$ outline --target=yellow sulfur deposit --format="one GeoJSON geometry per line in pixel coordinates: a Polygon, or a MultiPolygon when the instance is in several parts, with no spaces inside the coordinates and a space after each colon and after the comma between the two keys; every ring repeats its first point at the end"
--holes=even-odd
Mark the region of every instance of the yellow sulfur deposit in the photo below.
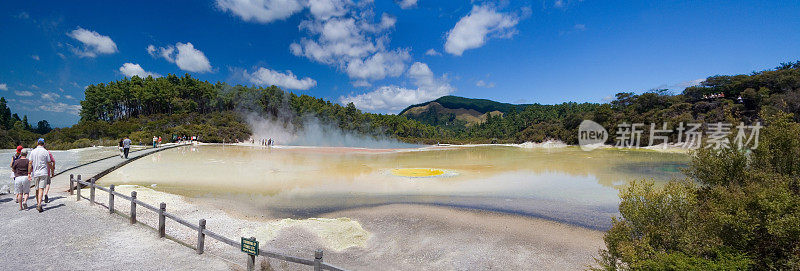
{"type": "Polygon", "coordinates": [[[263,241],[274,239],[284,229],[295,227],[300,227],[305,229],[314,234],[322,240],[328,248],[336,251],[340,251],[352,247],[364,247],[371,234],[362,228],[359,222],[345,217],[340,218],[312,218],[299,220],[295,219],[285,219],[268,222],[266,226],[253,229],[243,229],[242,236],[254,236],[258,239],[263,241]]]}
{"type": "Polygon", "coordinates": [[[429,177],[443,175],[445,172],[439,169],[421,168],[400,168],[391,170],[391,173],[396,176],[409,177],[429,177]]]}

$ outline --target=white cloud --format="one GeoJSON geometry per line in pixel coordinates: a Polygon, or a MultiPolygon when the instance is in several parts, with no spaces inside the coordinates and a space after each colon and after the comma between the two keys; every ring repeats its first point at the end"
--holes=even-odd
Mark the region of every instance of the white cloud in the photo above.
{"type": "Polygon", "coordinates": [[[32,92],[28,91],[15,91],[15,93],[17,96],[28,97],[35,95],[32,92]]]}
{"type": "Polygon", "coordinates": [[[347,11],[345,3],[343,0],[308,0],[308,7],[310,12],[315,18],[319,19],[326,20],[332,17],[336,17],[344,15],[347,11]]]}
{"type": "Polygon", "coordinates": [[[83,45],[83,49],[73,48],[72,49],[74,53],[82,57],[95,57],[101,54],[111,54],[117,52],[117,47],[113,40],[109,36],[105,36],[93,31],[78,27],[78,28],[66,34],[69,35],[68,36],[81,42],[83,45]]]}
{"type": "Polygon", "coordinates": [[[246,76],[250,82],[260,85],[273,85],[289,89],[307,90],[312,87],[316,86],[317,82],[313,79],[306,77],[302,79],[298,79],[290,70],[283,73],[262,67],[252,73],[246,73],[246,76]]]}
{"type": "Polygon", "coordinates": [[[37,55],[31,55],[31,58],[37,61],[41,60],[39,59],[41,58],[37,55]]]}
{"type": "MultiPolygon", "coordinates": [[[[397,18],[383,12],[378,19],[370,5],[373,1],[333,0],[216,0],[217,5],[222,11],[230,12],[246,21],[265,23],[285,19],[308,8],[310,15],[297,26],[305,35],[297,41],[291,43],[288,48],[293,55],[303,57],[316,62],[332,66],[345,73],[353,80],[365,82],[369,80],[379,80],[389,77],[401,76],[411,58],[408,49],[397,48],[392,49],[385,46],[389,41],[387,32],[395,26],[397,18]]],[[[147,48],[150,55],[170,53],[154,48],[147,48]]]]}
{"type": "Polygon", "coordinates": [[[15,16],[19,19],[29,19],[30,17],[29,13],[28,13],[24,11],[23,11],[19,13],[15,16]]]}
{"type": "Polygon", "coordinates": [[[193,72],[210,72],[212,68],[208,59],[202,51],[195,49],[193,45],[189,42],[185,43],[178,42],[175,46],[170,45],[170,46],[158,48],[150,44],[147,48],[147,53],[154,57],[161,57],[168,61],[177,65],[181,70],[193,72]]]}
{"type": "Polygon", "coordinates": [[[476,86],[480,87],[491,88],[495,87],[495,84],[492,82],[488,82],[488,83],[482,80],[478,80],[476,83],[476,86]]]}
{"type": "Polygon", "coordinates": [[[47,101],[54,101],[60,98],[60,95],[56,93],[50,92],[46,93],[44,93],[40,95],[40,98],[47,101]]]}
{"type": "Polygon", "coordinates": [[[679,83],[676,85],[679,87],[684,88],[692,86],[696,86],[700,84],[707,79],[703,78],[698,78],[700,79],[696,79],[679,83]]]}
{"type": "Polygon", "coordinates": [[[290,45],[290,52],[297,56],[303,56],[313,61],[334,66],[347,73],[350,78],[360,81],[369,80],[379,80],[389,77],[401,76],[411,58],[407,49],[387,50],[388,37],[384,34],[388,30],[393,28],[397,20],[394,16],[382,14],[379,22],[373,23],[365,17],[335,17],[325,20],[316,19],[303,21],[299,27],[310,35],[290,45]]]}
{"type": "Polygon", "coordinates": [[[296,13],[300,12],[305,6],[302,0],[217,0],[216,3],[219,8],[224,11],[228,11],[246,21],[253,21],[261,23],[269,23],[273,21],[286,19],[296,13]]]}
{"type": "Polygon", "coordinates": [[[416,0],[400,0],[398,3],[399,6],[403,9],[407,9],[412,8],[416,6],[418,1],[416,0]]]}
{"type": "Polygon", "coordinates": [[[8,87],[6,83],[0,83],[0,90],[7,91],[8,89],[8,87]]]}
{"type": "Polygon", "coordinates": [[[155,46],[151,44],[152,45],[148,45],[148,48],[147,46],[146,50],[148,53],[150,55],[155,57],[155,52],[157,51],[155,46]]]}
{"type": "Polygon", "coordinates": [[[432,100],[450,94],[455,90],[450,84],[446,82],[446,78],[435,78],[433,73],[426,64],[420,62],[416,62],[407,70],[407,76],[412,79],[417,88],[413,89],[390,85],[391,86],[383,86],[371,92],[355,95],[345,96],[340,97],[339,101],[344,104],[352,102],[359,108],[364,110],[371,111],[388,112],[401,110],[410,105],[432,100]]]}
{"type": "Polygon", "coordinates": [[[375,43],[363,34],[359,26],[353,18],[336,18],[325,21],[305,21],[301,23],[300,28],[306,30],[317,38],[313,39],[304,38],[299,42],[289,46],[293,54],[299,56],[304,56],[314,61],[327,64],[337,64],[358,58],[363,58],[378,50],[383,45],[375,43]]]}
{"type": "Polygon", "coordinates": [[[60,113],[65,113],[73,115],[77,115],[80,113],[81,107],[80,105],[72,105],[60,102],[48,102],[39,106],[38,105],[38,109],[44,111],[60,113]]]}
{"type": "Polygon", "coordinates": [[[347,64],[346,71],[348,75],[353,78],[379,80],[388,76],[391,77],[396,77],[401,75],[405,69],[405,62],[410,59],[410,55],[407,51],[399,50],[387,52],[378,52],[371,56],[363,60],[359,59],[354,59],[347,64]]]}
{"type": "Polygon", "coordinates": [[[357,80],[350,83],[355,87],[370,87],[372,84],[365,80],[357,80]]]}
{"type": "Polygon", "coordinates": [[[190,43],[183,44],[179,42],[176,45],[178,52],[175,58],[175,62],[182,70],[194,72],[207,72],[211,71],[211,66],[209,62],[204,53],[194,48],[194,46],[190,43]]]}
{"type": "Polygon", "coordinates": [[[586,30],[586,28],[585,24],[575,24],[574,27],[575,30],[578,31],[582,31],[586,30]]]}
{"type": "Polygon", "coordinates": [[[696,79],[677,83],[671,84],[664,84],[660,85],[653,89],[661,89],[678,90],[682,90],[688,87],[695,86],[696,86],[700,84],[707,79],[704,78],[698,78],[700,79],[696,79]]]}
{"type": "Polygon", "coordinates": [[[129,63],[124,63],[119,69],[120,72],[127,77],[130,77],[137,76],[141,78],[145,78],[149,76],[156,78],[161,76],[159,74],[145,71],[139,64],[129,63]]]}
{"type": "Polygon", "coordinates": [[[425,53],[425,55],[432,56],[439,56],[442,54],[437,51],[434,49],[432,48],[428,50],[425,53]]]}
{"type": "Polygon", "coordinates": [[[447,34],[447,39],[445,45],[445,51],[451,54],[461,56],[465,50],[478,48],[484,45],[488,38],[509,38],[516,33],[515,27],[519,20],[516,16],[510,14],[498,12],[492,7],[488,5],[482,6],[474,6],[469,14],[458,21],[454,27],[447,34]]]}
{"type": "Polygon", "coordinates": [[[564,0],[558,0],[554,2],[554,7],[559,8],[563,8],[565,5],[564,0]]]}

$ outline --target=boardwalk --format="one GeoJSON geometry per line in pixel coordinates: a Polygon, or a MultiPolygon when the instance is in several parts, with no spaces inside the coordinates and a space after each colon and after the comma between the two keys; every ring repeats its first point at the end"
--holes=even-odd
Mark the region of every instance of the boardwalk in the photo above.
{"type": "Polygon", "coordinates": [[[82,175],[82,180],[87,181],[91,178],[99,178],[112,171],[130,162],[153,153],[185,145],[186,144],[165,144],[157,148],[149,148],[129,153],[129,159],[125,159],[118,156],[107,158],[98,158],[99,160],[78,166],[58,173],[52,180],[51,187],[51,191],[67,191],[69,184],[69,178],[70,174],[77,175],[82,175]]]}

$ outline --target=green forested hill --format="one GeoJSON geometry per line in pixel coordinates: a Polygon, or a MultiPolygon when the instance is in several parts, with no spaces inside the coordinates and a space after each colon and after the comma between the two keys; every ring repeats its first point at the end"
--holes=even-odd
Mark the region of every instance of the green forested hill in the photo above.
{"type": "Polygon", "coordinates": [[[485,99],[476,99],[453,96],[444,96],[435,100],[410,106],[398,114],[410,119],[419,121],[425,124],[442,127],[451,130],[462,130],[469,126],[485,122],[489,117],[506,113],[514,108],[519,109],[526,107],[528,105],[516,105],[507,103],[503,103],[485,99]]]}
{"type": "Polygon", "coordinates": [[[481,113],[485,113],[495,111],[506,112],[513,107],[523,107],[528,105],[518,105],[498,102],[486,99],[476,99],[449,95],[438,98],[436,100],[409,106],[398,114],[402,115],[409,110],[416,107],[421,107],[429,104],[433,102],[436,102],[446,108],[455,109],[471,109],[481,113]]]}

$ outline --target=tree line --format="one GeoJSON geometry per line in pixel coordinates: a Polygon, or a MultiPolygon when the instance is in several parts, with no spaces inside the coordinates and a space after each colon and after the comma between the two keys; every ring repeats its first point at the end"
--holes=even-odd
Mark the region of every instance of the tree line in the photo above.
{"type": "MultiPolygon", "coordinates": [[[[800,121],[800,62],[783,63],[775,69],[756,72],[748,75],[719,75],[709,77],[699,85],[685,88],[681,93],[676,94],[664,89],[650,90],[640,94],[625,92],[616,94],[614,99],[607,103],[581,103],[569,102],[552,105],[535,104],[513,108],[501,116],[489,117],[486,122],[468,127],[463,126],[454,128],[454,139],[482,141],[496,140],[504,142],[519,143],[528,141],[539,142],[549,139],[561,140],[569,144],[578,144],[578,127],[584,119],[592,120],[602,125],[613,135],[615,126],[624,122],[628,123],[661,124],[666,122],[672,125],[682,122],[713,123],[719,122],[737,124],[741,122],[750,123],[759,121],[759,112],[765,108],[793,114],[792,120],[796,122],[800,121]]],[[[676,131],[668,135],[673,139],[678,135],[676,131]]],[[[648,134],[644,132],[642,140],[648,140],[648,134]]],[[[613,144],[613,138],[609,137],[608,144],[613,144]]]]}
{"type": "MultiPolygon", "coordinates": [[[[247,139],[251,132],[242,118],[241,112],[254,112],[265,117],[278,119],[302,129],[304,118],[311,116],[349,131],[375,136],[387,136],[413,143],[484,143],[495,142],[520,143],[528,141],[539,142],[550,139],[560,140],[570,144],[577,144],[578,127],[583,119],[595,120],[610,131],[620,123],[654,123],[705,122],[749,123],[758,120],[758,112],[767,107],[794,115],[793,120],[798,122],[800,114],[800,62],[782,64],[777,68],[744,75],[721,75],[709,77],[699,85],[685,88],[681,93],[675,94],[663,89],[646,91],[640,94],[629,92],[618,93],[612,101],[605,103],[581,103],[569,102],[552,105],[537,104],[510,106],[504,114],[491,116],[483,123],[467,126],[448,116],[430,116],[428,120],[411,120],[399,115],[362,112],[352,104],[342,105],[319,98],[287,92],[275,86],[265,87],[232,86],[222,82],[212,83],[194,78],[187,74],[181,77],[172,74],[158,78],[136,76],[106,83],[90,85],[85,89],[85,98],[81,103],[80,122],[72,127],[51,129],[45,120],[34,126],[10,111],[6,106],[0,106],[0,142],[5,148],[44,134],[60,148],[78,147],[99,144],[133,134],[145,142],[154,135],[165,137],[175,134],[189,134],[200,135],[209,142],[238,141],[247,139]]],[[[492,105],[492,101],[482,101],[484,105],[492,105]]],[[[646,132],[641,140],[647,142],[646,132]]]]}
{"type": "Polygon", "coordinates": [[[173,135],[195,135],[207,142],[228,142],[243,141],[251,137],[251,131],[243,116],[249,114],[256,114],[266,118],[278,120],[290,127],[302,129],[308,118],[316,118],[322,123],[334,125],[346,131],[378,137],[391,137],[411,141],[448,137],[445,130],[396,115],[378,114],[362,112],[352,104],[342,105],[319,98],[287,92],[275,86],[265,87],[232,86],[222,82],[212,83],[194,78],[187,74],[181,77],[172,74],[159,78],[141,78],[136,76],[111,82],[89,85],[85,91],[85,99],[81,101],[80,122],[70,127],[51,129],[46,121],[42,122],[35,128],[29,125],[25,116],[21,120],[7,108],[0,115],[0,125],[6,137],[1,138],[3,147],[8,148],[27,142],[33,142],[39,135],[49,139],[49,147],[62,149],[85,147],[95,145],[114,145],[119,138],[130,137],[136,142],[147,143],[154,135],[169,139],[173,135]],[[14,129],[14,123],[21,125],[21,129],[14,129]]]}

